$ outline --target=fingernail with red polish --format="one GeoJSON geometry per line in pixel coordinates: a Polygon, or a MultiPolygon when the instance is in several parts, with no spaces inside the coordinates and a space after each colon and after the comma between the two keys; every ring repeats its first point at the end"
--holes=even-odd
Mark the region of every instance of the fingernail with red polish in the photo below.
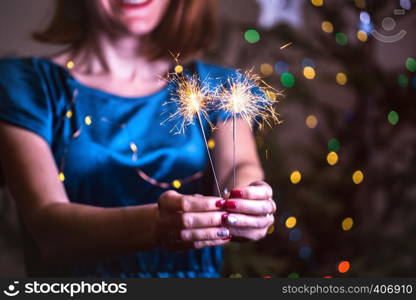
{"type": "Polygon", "coordinates": [[[223,224],[227,224],[228,216],[228,214],[224,213],[226,214],[222,214],[221,219],[223,224]]]}
{"type": "Polygon", "coordinates": [[[229,200],[225,202],[224,207],[227,209],[235,209],[236,207],[236,201],[229,200]]]}
{"type": "Polygon", "coordinates": [[[226,201],[223,199],[219,199],[221,200],[216,201],[215,206],[219,208],[223,207],[226,201]]]}
{"type": "Polygon", "coordinates": [[[230,198],[241,198],[243,197],[243,193],[242,191],[237,189],[232,189],[234,190],[231,190],[230,194],[230,198]]]}

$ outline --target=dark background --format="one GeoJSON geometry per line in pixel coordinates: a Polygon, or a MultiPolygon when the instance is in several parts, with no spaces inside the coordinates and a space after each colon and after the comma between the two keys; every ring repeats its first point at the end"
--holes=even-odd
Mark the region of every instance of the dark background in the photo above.
{"type": "MultiPolygon", "coordinates": [[[[416,270],[416,150],[415,94],[416,88],[415,59],[416,1],[338,0],[325,0],[321,6],[318,0],[220,0],[220,34],[216,46],[206,54],[205,60],[225,66],[254,70],[263,76],[265,81],[283,93],[278,108],[284,123],[259,133],[256,139],[268,180],[274,188],[279,209],[274,231],[259,243],[227,246],[223,274],[228,277],[295,277],[350,276],[355,277],[378,276],[416,276],[416,270]],[[374,29],[387,36],[406,30],[406,36],[393,43],[385,43],[374,38],[369,31],[366,42],[358,40],[357,33],[358,29],[372,30],[359,19],[362,11],[368,12],[374,29]],[[254,28],[259,34],[260,40],[251,44],[244,39],[244,32],[254,28]],[[304,66],[312,66],[317,75],[311,81],[303,76],[304,66]],[[381,25],[388,16],[396,21],[395,30],[387,30],[381,25]],[[329,165],[326,158],[330,151],[336,152],[339,159],[334,166],[329,165]],[[364,180],[358,184],[353,183],[352,176],[358,169],[364,174],[364,180]],[[326,34],[321,28],[322,21],[331,21],[334,31],[326,34]],[[336,74],[342,72],[349,78],[345,86],[337,83],[336,74]],[[307,117],[312,115],[318,120],[317,127],[309,128],[305,122],[307,117]],[[300,183],[293,184],[290,178],[293,171],[299,171],[302,176],[300,183]],[[342,226],[344,218],[351,218],[354,225],[348,230],[343,230],[342,226]],[[296,79],[293,87],[284,81],[289,72],[296,79]],[[292,229],[286,221],[291,217],[296,218],[296,225],[292,229]],[[348,262],[350,267],[343,270],[339,268],[341,261],[348,262]],[[270,64],[273,72],[264,72],[268,68],[261,64],[270,64]],[[345,33],[348,40],[344,41],[341,33],[345,33]],[[399,15],[394,9],[404,9],[399,15]],[[282,49],[288,42],[292,44],[282,49]]],[[[32,42],[29,33],[44,26],[51,14],[51,0],[1,0],[0,5],[0,56],[21,55],[46,55],[56,52],[59,48],[32,42]]],[[[4,188],[0,193],[0,277],[24,276],[21,242],[13,202],[4,188]]]]}

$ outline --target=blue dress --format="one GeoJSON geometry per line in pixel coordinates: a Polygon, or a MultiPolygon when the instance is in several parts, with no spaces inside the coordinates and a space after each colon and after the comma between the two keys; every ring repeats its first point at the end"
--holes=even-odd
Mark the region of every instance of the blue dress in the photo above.
{"type": "MultiPolygon", "coordinates": [[[[171,131],[175,124],[164,120],[177,109],[177,103],[164,104],[171,99],[173,90],[171,82],[161,90],[151,95],[142,97],[122,97],[86,86],[77,81],[66,69],[46,59],[32,58],[13,58],[0,60],[0,119],[38,134],[49,144],[70,202],[102,207],[118,207],[154,203],[165,190],[177,188],[181,193],[194,193],[201,192],[202,173],[209,173],[203,138],[197,123],[186,128],[185,134],[173,134],[171,131]]],[[[222,258],[221,247],[214,247],[174,254],[159,248],[91,263],[49,265],[42,261],[41,256],[32,238],[24,227],[26,264],[29,275],[40,276],[123,277],[219,277],[222,258]]],[[[190,64],[195,72],[213,88],[222,83],[235,71],[199,62],[190,64]]],[[[219,112],[211,112],[208,117],[213,124],[225,116],[219,112]]],[[[211,131],[204,119],[204,130],[209,138],[211,131]]]]}

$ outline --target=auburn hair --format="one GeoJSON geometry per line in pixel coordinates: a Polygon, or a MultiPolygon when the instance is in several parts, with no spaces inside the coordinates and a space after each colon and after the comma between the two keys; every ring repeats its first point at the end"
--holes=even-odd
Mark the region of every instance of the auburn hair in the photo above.
{"type": "MultiPolygon", "coordinates": [[[[217,0],[170,0],[167,10],[159,25],[147,36],[144,45],[143,54],[147,56],[149,60],[172,58],[172,53],[176,54],[180,54],[181,60],[191,58],[210,46],[215,39],[217,28],[217,0]]],[[[71,49],[76,51],[88,39],[93,22],[90,21],[92,17],[88,10],[87,2],[92,0],[56,0],[53,17],[44,30],[37,32],[33,34],[34,39],[41,42],[57,44],[68,45],[71,49]]]]}

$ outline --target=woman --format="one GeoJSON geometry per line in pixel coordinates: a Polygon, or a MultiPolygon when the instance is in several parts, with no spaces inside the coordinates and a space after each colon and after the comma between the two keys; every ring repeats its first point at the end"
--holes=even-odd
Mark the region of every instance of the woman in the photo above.
{"type": "MultiPolygon", "coordinates": [[[[221,262],[221,246],[231,241],[251,241],[263,238],[272,222],[275,209],[271,188],[264,181],[252,135],[247,124],[239,120],[236,189],[232,190],[228,201],[216,196],[200,196],[200,176],[206,165],[207,159],[200,130],[197,126],[189,126],[184,135],[172,135],[171,124],[162,121],[176,109],[175,104],[162,105],[171,99],[172,84],[163,79],[173,69],[171,53],[181,53],[181,58],[191,62],[186,67],[206,80],[213,88],[226,81],[233,71],[190,60],[207,47],[213,36],[215,4],[213,0],[198,1],[176,0],[122,0],[66,1],[60,0],[51,24],[45,31],[36,34],[37,40],[67,44],[67,50],[51,58],[21,58],[7,59],[0,62],[0,137],[3,145],[0,153],[2,168],[8,186],[17,203],[25,234],[26,264],[29,276],[196,277],[219,277],[221,262]]],[[[222,113],[209,114],[210,121],[217,124],[218,128],[213,137],[216,145],[213,155],[221,187],[229,186],[232,169],[230,155],[231,130],[229,123],[220,122],[222,113]]],[[[210,135],[208,122],[204,121],[205,132],[210,135]]]]}

